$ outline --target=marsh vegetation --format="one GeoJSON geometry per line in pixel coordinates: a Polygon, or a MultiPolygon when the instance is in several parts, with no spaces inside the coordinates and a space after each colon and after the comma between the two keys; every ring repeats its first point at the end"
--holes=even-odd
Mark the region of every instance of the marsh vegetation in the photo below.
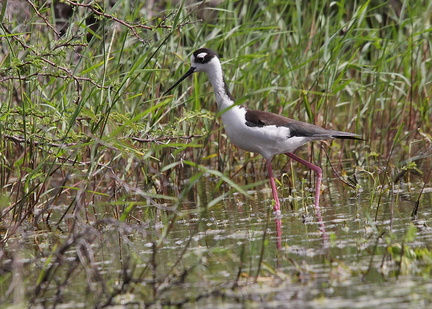
{"type": "Polygon", "coordinates": [[[431,19],[432,5],[429,1],[215,1],[19,1],[0,2],[0,303],[25,307],[108,307],[117,305],[156,308],[180,307],[195,308],[282,306],[336,308],[348,307],[417,308],[431,306],[432,232],[430,228],[432,197],[431,19]],[[171,96],[160,95],[188,69],[190,52],[205,46],[220,52],[228,84],[238,102],[254,109],[263,109],[332,129],[362,134],[364,141],[326,141],[303,147],[297,154],[323,167],[322,220],[327,232],[324,238],[313,210],[314,175],[280,155],[273,159],[282,205],[281,250],[276,247],[277,237],[272,210],[272,198],[262,157],[239,150],[229,143],[216,112],[214,98],[205,76],[196,76],[181,84],[171,96]]]}

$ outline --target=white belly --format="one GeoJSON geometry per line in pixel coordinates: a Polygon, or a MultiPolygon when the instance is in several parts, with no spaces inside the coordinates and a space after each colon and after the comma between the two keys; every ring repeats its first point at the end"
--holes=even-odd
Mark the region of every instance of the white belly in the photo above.
{"type": "Polygon", "coordinates": [[[230,110],[222,114],[222,119],[226,133],[232,143],[243,150],[262,154],[267,159],[269,159],[276,154],[282,153],[293,152],[299,147],[310,141],[312,139],[305,137],[290,137],[290,132],[289,128],[281,126],[248,127],[245,123],[245,109],[235,107],[230,110]]]}

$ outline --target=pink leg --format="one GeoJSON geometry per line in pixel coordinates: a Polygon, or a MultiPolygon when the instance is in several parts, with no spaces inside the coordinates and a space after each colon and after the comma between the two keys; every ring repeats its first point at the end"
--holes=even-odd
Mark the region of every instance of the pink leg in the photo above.
{"type": "Polygon", "coordinates": [[[315,207],[316,211],[320,211],[319,205],[320,191],[322,176],[322,169],[319,167],[291,153],[287,153],[285,154],[294,160],[308,167],[313,170],[316,174],[316,182],[315,203],[315,207]]]}
{"type": "Polygon", "coordinates": [[[275,200],[274,211],[278,216],[280,213],[280,204],[276,187],[273,174],[271,162],[271,159],[266,159],[267,168],[270,181],[271,189],[272,189],[273,199],[275,200]]]}

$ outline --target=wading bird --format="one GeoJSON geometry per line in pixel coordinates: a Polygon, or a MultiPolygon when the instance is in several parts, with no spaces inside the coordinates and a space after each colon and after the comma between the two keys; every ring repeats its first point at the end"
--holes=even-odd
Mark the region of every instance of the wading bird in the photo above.
{"type": "Polygon", "coordinates": [[[315,209],[319,212],[319,203],[322,174],[321,168],[293,154],[296,149],[310,141],[334,138],[349,139],[361,139],[358,135],[341,131],[329,130],[312,124],[290,119],[280,115],[264,111],[251,110],[242,105],[236,105],[224,79],[221,63],[216,52],[207,48],[200,48],[191,55],[191,67],[178,81],[163,94],[164,96],[191,74],[198,72],[206,72],[213,87],[219,112],[227,135],[232,143],[243,150],[260,154],[265,158],[273,196],[275,203],[274,208],[275,214],[280,214],[280,204],[274,179],[271,161],[275,154],[284,154],[313,170],[316,174],[315,209]]]}

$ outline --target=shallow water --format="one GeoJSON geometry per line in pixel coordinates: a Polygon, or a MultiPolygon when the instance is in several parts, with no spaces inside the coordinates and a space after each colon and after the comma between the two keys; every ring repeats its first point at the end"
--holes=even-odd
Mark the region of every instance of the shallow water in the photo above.
{"type": "MultiPolygon", "coordinates": [[[[208,209],[197,209],[193,203],[185,203],[175,211],[165,211],[170,205],[160,205],[159,209],[138,204],[132,215],[135,219],[126,222],[105,218],[87,221],[84,217],[70,216],[60,230],[35,231],[21,226],[16,237],[8,241],[6,251],[16,254],[5,260],[0,287],[10,303],[19,296],[29,295],[27,301],[37,307],[56,304],[63,308],[93,307],[118,305],[139,308],[145,305],[157,308],[181,305],[186,308],[428,308],[432,303],[431,269],[432,264],[431,193],[426,190],[421,199],[418,220],[411,219],[411,213],[421,185],[402,187],[381,196],[379,206],[373,201],[377,199],[365,191],[357,196],[337,187],[332,180],[326,180],[327,188],[321,202],[321,223],[313,207],[300,198],[290,197],[283,193],[281,217],[275,218],[271,207],[270,192],[261,190],[248,192],[257,199],[251,201],[236,193],[208,209]],[[14,295],[9,292],[14,287],[14,295]]],[[[95,205],[98,214],[105,205],[95,205]]]]}
{"type": "MultiPolygon", "coordinates": [[[[376,209],[371,207],[369,198],[365,193],[364,197],[344,204],[336,203],[329,207],[323,207],[322,212],[323,224],[325,228],[325,238],[312,211],[308,215],[298,211],[284,211],[281,218],[282,226],[281,249],[277,251],[275,226],[271,213],[269,221],[266,212],[249,212],[242,207],[241,212],[236,209],[220,209],[205,219],[207,231],[201,231],[203,237],[195,245],[206,247],[210,250],[228,251],[238,257],[244,249],[248,254],[244,267],[244,276],[239,281],[239,288],[224,295],[224,300],[203,301],[206,307],[217,308],[223,303],[225,308],[249,307],[266,308],[288,307],[297,308],[369,308],[379,306],[385,308],[407,308],[427,306],[431,303],[432,285],[430,281],[430,267],[426,266],[428,258],[424,261],[412,256],[407,257],[403,255],[401,262],[397,261],[398,257],[388,254],[389,250],[403,244],[407,251],[419,248],[430,248],[432,232],[427,226],[431,221],[414,221],[410,218],[411,204],[399,202],[392,206],[387,202],[383,202],[377,221],[372,220],[376,209]],[[265,248],[263,255],[261,273],[256,278],[256,273],[260,260],[259,256],[264,232],[268,233],[269,242],[264,244],[265,248]],[[418,228],[416,238],[411,240],[407,234],[416,224],[418,228]],[[228,221],[225,216],[231,216],[235,221],[228,221]]],[[[219,273],[216,265],[210,280],[223,281],[235,275],[235,271],[239,266],[239,261],[230,260],[219,273]],[[233,269],[228,270],[228,263],[233,269]]],[[[422,212],[423,218],[431,218],[430,212],[422,212]]]]}

